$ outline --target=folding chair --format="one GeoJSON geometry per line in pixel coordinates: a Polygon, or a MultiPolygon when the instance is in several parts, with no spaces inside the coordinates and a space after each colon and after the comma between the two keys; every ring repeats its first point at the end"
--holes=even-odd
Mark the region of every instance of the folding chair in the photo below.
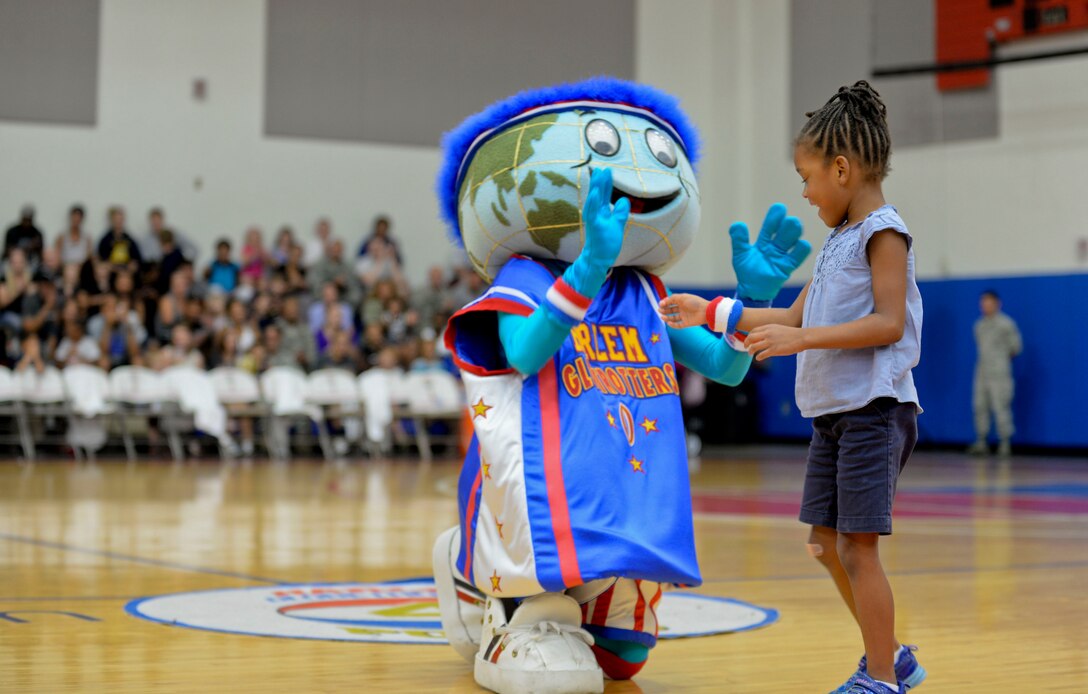
{"type": "Polygon", "coordinates": [[[219,446],[221,458],[234,445],[227,432],[227,418],[225,409],[218,399],[211,377],[207,371],[190,366],[176,366],[165,369],[160,375],[176,399],[179,411],[184,415],[180,417],[167,417],[167,425],[194,435],[197,431],[215,438],[219,446]]]}
{"type": "MultiPolygon", "coordinates": [[[[145,367],[135,366],[120,366],[109,372],[110,398],[117,408],[117,413],[120,423],[127,457],[131,462],[136,459],[135,445],[129,426],[128,419],[135,416],[146,419],[150,428],[150,419],[176,417],[180,412],[176,395],[159,373],[145,367]]],[[[176,427],[167,426],[167,441],[174,460],[179,461],[185,457],[179,434],[176,427]]]]}
{"type": "Polygon", "coordinates": [[[262,397],[260,386],[256,376],[240,368],[223,366],[213,369],[208,373],[218,401],[226,408],[228,418],[250,419],[255,422],[260,422],[264,446],[270,456],[277,456],[272,439],[271,410],[269,405],[262,397]]]}
{"type": "Polygon", "coordinates": [[[261,395],[271,408],[272,438],[274,442],[273,446],[282,459],[288,459],[290,455],[290,443],[288,435],[288,426],[290,421],[304,419],[309,426],[316,425],[318,430],[318,440],[325,458],[331,457],[331,449],[327,434],[324,430],[322,413],[321,409],[304,401],[307,384],[306,374],[295,367],[273,367],[260,375],[261,395]]]}
{"type": "Polygon", "coordinates": [[[15,424],[16,434],[16,440],[22,448],[24,459],[30,461],[34,459],[36,453],[22,397],[21,388],[10,370],[5,367],[0,367],[0,415],[11,416],[15,424]]]}
{"type": "Polygon", "coordinates": [[[68,396],[61,373],[56,367],[48,366],[41,373],[34,369],[28,369],[12,374],[21,392],[34,447],[40,444],[64,445],[68,439],[61,434],[49,435],[50,424],[59,418],[63,419],[66,426],[70,426],[71,413],[68,396]]]}
{"type": "Polygon", "coordinates": [[[115,414],[115,408],[110,399],[110,387],[107,372],[95,366],[78,364],[66,367],[62,372],[65,388],[68,395],[71,416],[69,423],[68,442],[78,454],[81,449],[89,460],[93,460],[95,452],[103,446],[107,439],[107,420],[115,414]]]}
{"type": "Polygon", "coordinates": [[[402,387],[403,375],[400,371],[373,368],[357,376],[358,396],[364,407],[364,433],[368,452],[372,455],[390,453],[394,442],[394,408],[403,400],[402,387]]]}
{"type": "Polygon", "coordinates": [[[422,458],[429,461],[432,457],[432,437],[428,427],[435,422],[444,422],[448,424],[450,433],[442,438],[447,442],[456,442],[459,435],[459,427],[463,414],[464,396],[461,384],[453,375],[442,371],[427,371],[423,372],[409,372],[404,379],[403,390],[406,400],[404,411],[414,424],[416,444],[422,458]]]}
{"type": "MultiPolygon", "coordinates": [[[[314,371],[307,378],[305,397],[306,403],[320,408],[325,422],[331,417],[344,419],[345,437],[349,442],[359,438],[359,429],[360,400],[354,374],[344,369],[328,368],[314,371]]],[[[333,451],[323,440],[322,449],[327,460],[333,451]]],[[[320,433],[327,439],[328,433],[323,425],[320,433]]]]}

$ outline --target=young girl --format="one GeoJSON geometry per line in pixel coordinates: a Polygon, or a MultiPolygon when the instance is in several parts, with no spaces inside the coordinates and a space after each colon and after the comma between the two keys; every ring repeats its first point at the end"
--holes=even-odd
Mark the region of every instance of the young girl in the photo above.
{"type": "MultiPolygon", "coordinates": [[[[796,399],[803,415],[814,419],[800,519],[811,526],[808,552],[825,566],[860,627],[866,652],[855,674],[835,692],[886,694],[918,685],[926,675],[909,648],[895,640],[893,595],[878,556],[878,536],[892,533],[891,510],[896,481],[916,443],[919,400],[910,370],[919,361],[922,306],[916,282],[912,238],[895,208],[885,203],[881,185],[889,170],[890,141],[884,103],[865,80],[840,89],[819,111],[811,112],[795,143],[794,162],[803,182],[803,197],[818,208],[819,218],[833,230],[816,260],[814,275],[789,309],[749,308],[722,296],[710,302],[684,293],[661,300],[662,315],[671,326],[684,327],[706,323],[719,332],[749,331],[745,345],[757,360],[798,353],[796,399]]],[[[760,238],[770,247],[776,239],[760,238]]]]}

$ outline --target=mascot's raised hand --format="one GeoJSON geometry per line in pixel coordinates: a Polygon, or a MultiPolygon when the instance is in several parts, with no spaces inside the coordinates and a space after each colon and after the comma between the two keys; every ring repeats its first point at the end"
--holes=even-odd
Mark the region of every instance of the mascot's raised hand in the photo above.
{"type": "Polygon", "coordinates": [[[802,224],[797,217],[787,215],[786,206],[776,202],[768,210],[755,244],[751,244],[748,226],[742,222],[733,223],[729,230],[732,242],[733,266],[738,282],[737,295],[749,306],[769,303],[773,299],[790,276],[805,260],[812,251],[811,243],[802,238],[802,224]]]}
{"type": "Polygon", "coordinates": [[[595,169],[591,174],[590,189],[583,207],[583,216],[585,227],[585,245],[581,254],[589,264],[596,268],[611,268],[623,247],[624,231],[630,210],[630,200],[623,196],[613,207],[610,203],[613,190],[612,169],[595,169]]]}
{"type": "Polygon", "coordinates": [[[613,266],[623,247],[625,228],[630,210],[630,201],[624,197],[613,206],[610,202],[613,191],[612,170],[605,168],[592,171],[588,192],[583,207],[583,216],[585,232],[585,244],[579,256],[572,265],[570,275],[571,284],[576,291],[591,296],[596,294],[605,280],[608,270],[613,266]]]}

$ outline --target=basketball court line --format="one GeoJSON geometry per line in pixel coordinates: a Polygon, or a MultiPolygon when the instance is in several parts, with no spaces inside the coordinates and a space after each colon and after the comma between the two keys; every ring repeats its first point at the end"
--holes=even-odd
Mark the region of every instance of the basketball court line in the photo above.
{"type": "Polygon", "coordinates": [[[278,585],[288,582],[281,580],[222,570],[174,562],[118,553],[105,550],[99,550],[0,532],[0,540],[5,540],[43,547],[147,565],[187,572],[208,574],[278,585]]]}
{"type": "Polygon", "coordinates": [[[56,596],[42,595],[37,596],[24,596],[20,597],[6,596],[0,596],[0,603],[63,603],[72,602],[72,600],[87,600],[88,603],[92,600],[100,600],[100,602],[110,602],[110,600],[133,600],[140,596],[136,595],[60,595],[56,596]]]}

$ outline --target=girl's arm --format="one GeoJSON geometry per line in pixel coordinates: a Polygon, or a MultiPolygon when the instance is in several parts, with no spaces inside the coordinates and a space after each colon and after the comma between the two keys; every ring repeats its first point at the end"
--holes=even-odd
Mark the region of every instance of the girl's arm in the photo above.
{"type": "Polygon", "coordinates": [[[737,324],[738,329],[748,332],[760,326],[776,324],[800,328],[802,324],[803,309],[811,281],[809,280],[790,307],[782,309],[768,308],[749,308],[745,307],[737,324]]]}
{"type": "MultiPolygon", "coordinates": [[[[725,327],[713,324],[708,312],[711,302],[695,295],[687,294],[673,294],[660,301],[659,307],[662,317],[670,328],[682,328],[708,324],[720,331],[725,327]]],[[[748,332],[759,326],[774,324],[801,327],[803,308],[809,287],[809,281],[789,308],[754,308],[744,307],[734,328],[748,332]]]]}
{"type": "Polygon", "coordinates": [[[761,361],[769,357],[790,355],[808,349],[853,349],[881,346],[896,343],[902,337],[905,325],[908,249],[906,239],[895,230],[883,230],[873,235],[868,244],[867,251],[871,270],[874,309],[872,313],[859,319],[837,325],[800,328],[777,325],[765,325],[752,330],[746,342],[747,347],[761,361]]]}
{"type": "MultiPolygon", "coordinates": [[[[692,323],[696,325],[707,322],[707,308],[711,303],[697,296],[685,294],[670,295],[659,303],[674,355],[679,363],[715,381],[731,386],[739,384],[749,369],[752,359],[751,355],[733,348],[727,341],[706,330],[685,330],[669,325],[668,314],[664,314],[673,299],[688,307],[690,313],[698,313],[700,323],[692,323]]],[[[766,312],[774,309],[761,309],[766,312]]]]}

